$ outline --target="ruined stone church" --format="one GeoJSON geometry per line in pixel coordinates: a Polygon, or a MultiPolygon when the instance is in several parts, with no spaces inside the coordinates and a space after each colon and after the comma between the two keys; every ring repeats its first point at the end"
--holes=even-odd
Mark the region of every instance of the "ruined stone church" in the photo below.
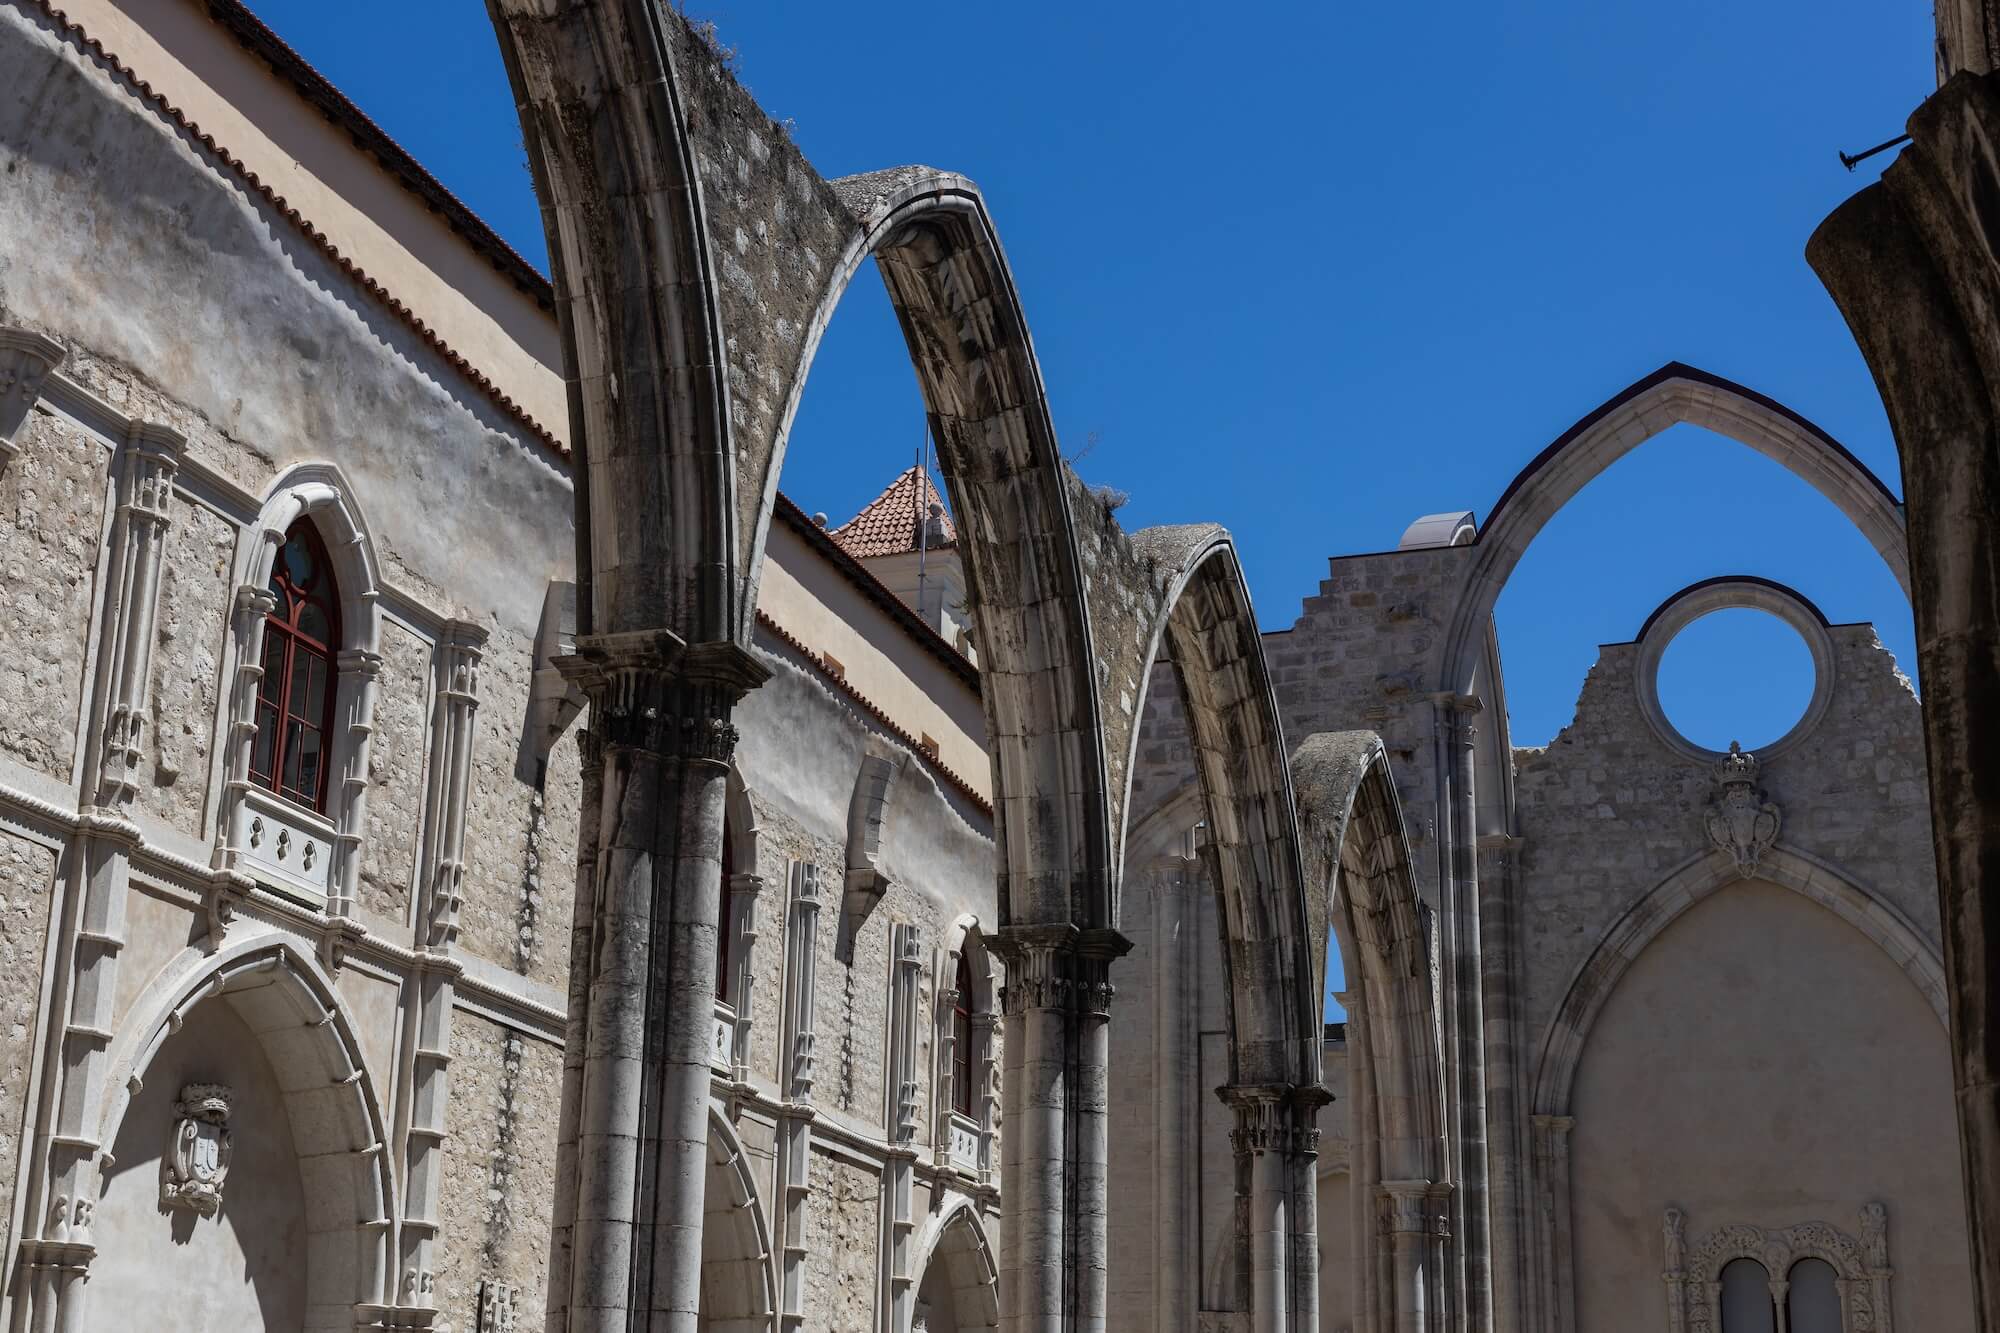
{"type": "Polygon", "coordinates": [[[1671,591],[1588,671],[1573,721],[1545,748],[1513,745],[1492,613],[1522,552],[1589,479],[1670,425],[1693,422],[1780,462],[1842,510],[1909,592],[1911,545],[1898,495],[1810,420],[1747,387],[1674,363],[1591,405],[1497,496],[1420,495],[1396,550],[1339,556],[1286,630],[1259,631],[1228,532],[1206,524],[1131,532],[1063,465],[996,222],[971,180],[923,167],[824,181],[671,5],[490,0],[548,223],[554,281],[537,272],[238,0],[0,0],[0,1201],[8,1333],[126,1329],[940,1333],[979,1329],[1385,1333],[1971,1333],[1975,1320],[1922,702],[1868,624],[1841,624],[1752,568],[1671,591]],[[811,515],[776,485],[796,403],[832,308],[874,268],[899,312],[939,451],[856,515],[811,515]],[[1776,615],[1807,643],[1815,684],[1798,725],[1754,752],[1697,745],[1660,706],[1661,655],[1698,618],[1742,606],[1776,615]],[[1322,1017],[1330,966],[1346,1021],[1322,1017]]]}

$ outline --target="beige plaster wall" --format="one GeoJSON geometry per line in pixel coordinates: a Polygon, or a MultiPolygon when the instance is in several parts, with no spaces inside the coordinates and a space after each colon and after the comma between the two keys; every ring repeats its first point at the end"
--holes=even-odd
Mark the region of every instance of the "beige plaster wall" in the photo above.
{"type": "Polygon", "coordinates": [[[1668,1204],[1686,1209],[1689,1250],[1716,1227],[1737,1223],[1774,1227],[1819,1220],[1856,1236],[1861,1205],[1876,1199],[1888,1205],[1896,1325],[1941,1333],[1966,1328],[1970,1298],[1945,1030],[1896,964],[1858,931],[1803,897],[1775,885],[1753,882],[1721,891],[1678,918],[1633,964],[1612,993],[1585,1045],[1573,1102],[1572,1160],[1578,1328],[1666,1330],[1661,1219],[1668,1204]]]}
{"type": "MultiPolygon", "coordinates": [[[[293,89],[189,0],[65,0],[63,11],[316,226],[346,256],[401,300],[475,367],[497,383],[558,439],[568,439],[568,425],[555,320],[495,269],[340,129],[302,101],[293,89]]],[[[524,195],[533,189],[524,167],[519,186],[524,195]]],[[[469,21],[485,22],[482,12],[469,10],[469,21]]]]}
{"type": "Polygon", "coordinates": [[[163,1044],[126,1112],[112,1150],[115,1160],[95,1212],[94,1238],[99,1252],[89,1280],[90,1327],[192,1330],[299,1329],[307,1290],[305,1205],[289,1117],[259,1040],[225,1002],[210,999],[195,1007],[182,1030],[163,1044]],[[185,1210],[163,1211],[159,1205],[161,1159],[170,1146],[180,1089],[189,1082],[222,1083],[234,1093],[230,1121],[234,1150],[218,1216],[202,1219],[185,1210]]]}
{"type": "Polygon", "coordinates": [[[989,802],[992,796],[991,766],[985,747],[985,723],[978,695],[952,674],[780,520],[773,519],[758,597],[759,609],[813,652],[830,652],[845,668],[847,684],[872,702],[914,738],[927,733],[939,742],[941,761],[989,802]]]}

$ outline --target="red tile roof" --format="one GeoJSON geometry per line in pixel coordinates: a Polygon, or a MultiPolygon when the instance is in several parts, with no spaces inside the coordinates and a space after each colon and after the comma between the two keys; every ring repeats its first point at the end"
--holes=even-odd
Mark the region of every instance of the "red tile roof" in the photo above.
{"type": "MultiPolygon", "coordinates": [[[[846,552],[857,559],[914,552],[918,549],[919,526],[934,502],[943,507],[944,497],[926,471],[914,466],[898,476],[885,491],[850,520],[828,534],[846,552]]],[[[927,543],[930,550],[956,545],[956,531],[947,510],[939,517],[944,540],[927,543]]]]}

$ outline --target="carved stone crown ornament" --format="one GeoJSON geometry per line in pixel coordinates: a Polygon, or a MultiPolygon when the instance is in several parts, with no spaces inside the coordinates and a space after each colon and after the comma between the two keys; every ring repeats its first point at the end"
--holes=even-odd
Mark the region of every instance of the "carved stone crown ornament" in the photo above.
{"type": "Polygon", "coordinates": [[[1704,816],[1704,828],[1711,843],[1730,854],[1741,877],[1752,876],[1763,854],[1775,843],[1782,824],[1782,812],[1777,804],[1766,799],[1763,791],[1756,786],[1760,764],[1754,754],[1743,752],[1739,743],[1732,741],[1729,753],[1715,764],[1713,774],[1715,788],[1704,816]]]}
{"type": "Polygon", "coordinates": [[[203,1217],[212,1217],[220,1210],[223,1185],[229,1169],[233,1148],[228,1122],[234,1094],[226,1086],[211,1084],[184,1085],[175,1109],[177,1116],[170,1148],[162,1163],[161,1203],[163,1207],[190,1210],[203,1217]]]}

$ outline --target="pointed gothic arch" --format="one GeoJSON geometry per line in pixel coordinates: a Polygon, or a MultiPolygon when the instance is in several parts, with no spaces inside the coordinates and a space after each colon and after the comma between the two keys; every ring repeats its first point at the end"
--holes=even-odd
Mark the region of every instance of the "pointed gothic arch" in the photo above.
{"type": "Polygon", "coordinates": [[[1847,516],[1874,547],[1907,596],[1910,590],[1910,566],[1902,507],[1886,485],[1848,449],[1808,419],[1772,399],[1722,377],[1674,361],[1624,389],[1580,419],[1525,466],[1507,486],[1470,546],[1469,564],[1443,646],[1440,688],[1468,694],[1482,647],[1481,639],[1499,596],[1523,554],[1548,521],[1588,483],[1629,452],[1674,425],[1688,423],[1736,441],[1768,457],[1816,489],[1847,516]]]}

